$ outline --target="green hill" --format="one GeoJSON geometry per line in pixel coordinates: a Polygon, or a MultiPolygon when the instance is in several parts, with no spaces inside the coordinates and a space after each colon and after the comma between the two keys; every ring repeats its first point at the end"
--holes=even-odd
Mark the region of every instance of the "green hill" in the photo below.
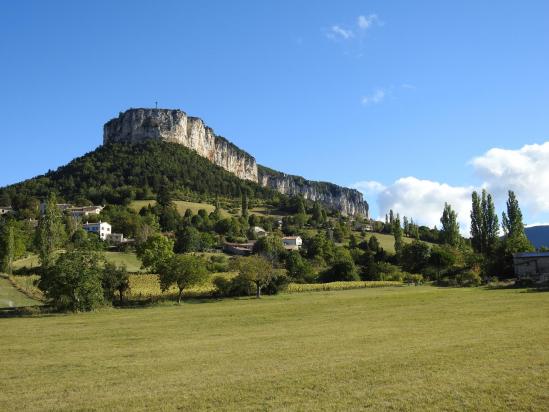
{"type": "Polygon", "coordinates": [[[216,196],[231,198],[238,198],[243,190],[247,190],[252,198],[267,199],[283,196],[271,189],[264,188],[253,182],[242,180],[182,145],[166,142],[149,141],[139,144],[112,144],[100,146],[95,150],[75,159],[66,165],[40,176],[0,189],[0,198],[4,199],[9,198],[12,204],[21,196],[43,198],[54,190],[62,200],[79,203],[90,202],[96,204],[127,204],[136,199],[147,199],[164,187],[183,197],[198,199],[212,199],[216,196]]]}

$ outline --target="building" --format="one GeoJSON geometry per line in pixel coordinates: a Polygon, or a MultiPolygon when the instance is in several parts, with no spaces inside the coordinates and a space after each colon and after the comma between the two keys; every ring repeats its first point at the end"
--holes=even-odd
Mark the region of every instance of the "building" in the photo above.
{"type": "MultiPolygon", "coordinates": [[[[56,204],[57,208],[62,212],[64,212],[68,209],[72,207],[72,205],[67,203],[58,203],[60,204],[56,204]]],[[[41,202],[40,205],[40,214],[44,215],[46,207],[46,203],[45,202],[41,202]]]]}
{"type": "Polygon", "coordinates": [[[223,248],[224,252],[231,254],[244,256],[249,255],[253,252],[253,249],[255,242],[241,243],[233,243],[225,242],[223,248]]]}
{"type": "Polygon", "coordinates": [[[286,237],[282,238],[283,245],[286,250],[298,250],[301,248],[302,244],[302,238],[299,236],[290,236],[286,237]]]}
{"type": "Polygon", "coordinates": [[[514,267],[515,274],[519,280],[530,280],[536,283],[544,283],[549,282],[549,252],[529,252],[527,253],[518,253],[513,255],[514,267]]]}
{"type": "Polygon", "coordinates": [[[256,238],[261,238],[267,236],[267,234],[266,230],[260,227],[256,226],[252,228],[253,233],[255,234],[256,238]]]}
{"type": "Polygon", "coordinates": [[[103,209],[105,207],[101,206],[85,206],[81,207],[70,207],[64,210],[66,211],[64,212],[76,218],[80,218],[84,216],[95,215],[99,215],[103,209]]]}
{"type": "Polygon", "coordinates": [[[127,241],[127,239],[125,239],[123,234],[119,233],[112,233],[108,235],[107,236],[107,240],[113,243],[119,243],[119,244],[128,242],[127,241]]]}
{"type": "Polygon", "coordinates": [[[9,214],[14,212],[12,207],[4,206],[6,207],[0,207],[0,215],[4,215],[9,214]]]}
{"type": "Polygon", "coordinates": [[[106,222],[101,222],[101,221],[97,223],[87,223],[83,225],[83,229],[88,232],[97,234],[102,240],[107,240],[108,238],[111,234],[111,230],[112,228],[110,224],[106,222]]]}

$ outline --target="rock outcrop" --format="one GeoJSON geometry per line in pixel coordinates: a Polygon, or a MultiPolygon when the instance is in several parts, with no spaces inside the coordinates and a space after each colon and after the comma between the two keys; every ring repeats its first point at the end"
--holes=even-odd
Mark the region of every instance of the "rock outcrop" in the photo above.
{"type": "Polygon", "coordinates": [[[120,113],[119,117],[111,120],[104,125],[104,144],[115,142],[121,142],[138,143],[147,140],[159,140],[181,144],[195,151],[215,164],[222,167],[242,179],[258,182],[257,165],[254,157],[245,152],[221,136],[217,136],[211,128],[207,127],[201,119],[189,116],[181,110],[155,109],[131,109],[123,113],[120,113]]]}
{"type": "Polygon", "coordinates": [[[137,143],[149,140],[158,140],[180,144],[195,151],[215,164],[234,174],[239,178],[251,181],[289,195],[300,195],[307,199],[320,202],[327,207],[337,210],[347,215],[360,215],[368,217],[368,204],[364,201],[361,193],[356,190],[342,187],[330,183],[310,181],[298,176],[287,175],[262,166],[258,166],[254,157],[242,150],[221,136],[217,136],[211,128],[207,127],[201,119],[189,116],[181,110],[161,109],[148,109],[140,108],[127,110],[104,125],[104,144],[125,142],[132,143],[137,143]]]}
{"type": "Polygon", "coordinates": [[[299,176],[285,174],[260,166],[259,167],[259,183],[263,186],[271,188],[281,193],[289,195],[300,195],[307,199],[319,202],[329,208],[337,210],[346,215],[360,215],[368,218],[369,210],[368,202],[364,201],[362,193],[354,189],[350,189],[326,182],[310,181],[299,176]]]}

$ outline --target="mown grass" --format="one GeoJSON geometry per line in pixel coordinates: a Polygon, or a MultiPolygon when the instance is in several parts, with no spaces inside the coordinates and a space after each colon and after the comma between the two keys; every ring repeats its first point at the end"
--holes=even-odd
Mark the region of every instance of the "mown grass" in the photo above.
{"type": "Polygon", "coordinates": [[[86,314],[2,319],[0,359],[2,384],[0,410],[358,410],[547,410],[549,399],[549,302],[547,293],[527,293],[523,290],[443,289],[431,287],[402,287],[283,295],[260,299],[230,299],[205,303],[190,301],[179,306],[171,303],[144,309],[114,309],[86,314]]]}
{"type": "MultiPolygon", "coordinates": [[[[20,307],[27,306],[31,306],[39,304],[39,302],[27,296],[23,293],[15,288],[8,278],[0,275],[0,309],[20,307]]],[[[1,375],[1,365],[0,367],[0,377],[1,375]]],[[[0,325],[2,322],[0,319],[0,325]]]]}

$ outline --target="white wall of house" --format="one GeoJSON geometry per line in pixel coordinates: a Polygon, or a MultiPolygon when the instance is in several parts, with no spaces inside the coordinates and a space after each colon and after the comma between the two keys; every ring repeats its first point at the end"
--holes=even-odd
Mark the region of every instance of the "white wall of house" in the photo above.
{"type": "Polygon", "coordinates": [[[112,230],[112,226],[109,223],[105,222],[100,222],[96,223],[87,223],[83,225],[83,229],[90,233],[94,233],[98,235],[102,240],[106,240],[111,234],[112,230]]]}

